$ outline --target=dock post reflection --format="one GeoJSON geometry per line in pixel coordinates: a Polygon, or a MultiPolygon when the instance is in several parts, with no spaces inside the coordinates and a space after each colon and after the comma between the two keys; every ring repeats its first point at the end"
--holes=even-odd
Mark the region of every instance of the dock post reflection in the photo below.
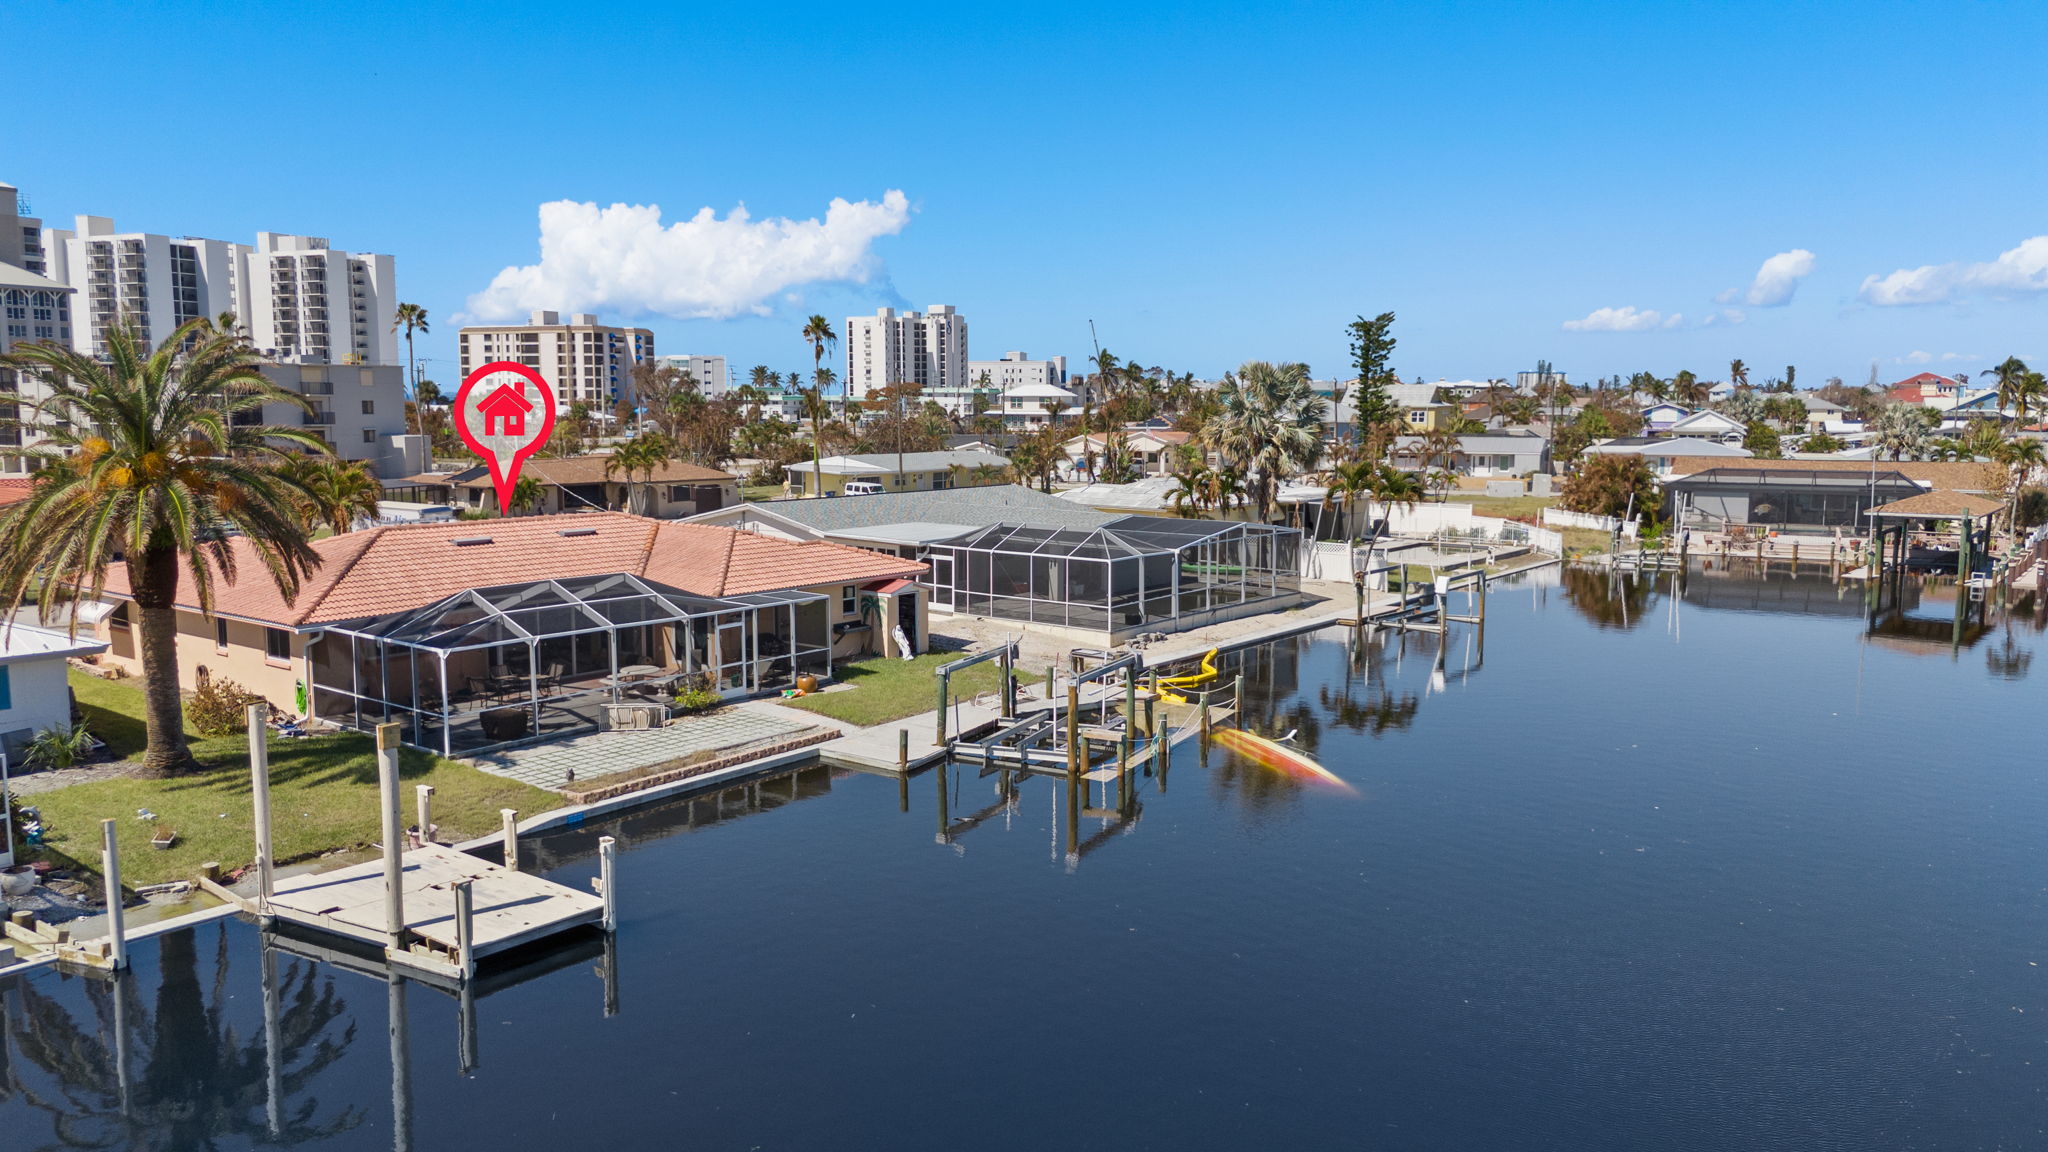
{"type": "Polygon", "coordinates": [[[273,1139],[280,1136],[283,1093],[280,1005],[276,953],[267,939],[259,934],[260,969],[265,1040],[266,1086],[266,1116],[269,1132],[273,1139]]]}
{"type": "Polygon", "coordinates": [[[410,1061],[405,978],[394,970],[387,975],[393,1128],[393,1152],[410,1152],[412,1145],[412,1104],[410,1090],[410,1061]]]}
{"type": "Polygon", "coordinates": [[[603,1015],[607,1020],[620,1014],[620,1001],[617,940],[615,933],[605,933],[603,939],[603,952],[600,964],[599,974],[603,983],[603,1015]]]}

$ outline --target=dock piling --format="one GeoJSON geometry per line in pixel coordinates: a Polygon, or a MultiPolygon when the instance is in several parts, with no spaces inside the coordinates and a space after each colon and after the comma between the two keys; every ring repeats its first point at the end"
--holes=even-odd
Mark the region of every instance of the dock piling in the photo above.
{"type": "Polygon", "coordinates": [[[403,835],[400,823],[399,772],[399,724],[393,722],[380,725],[375,729],[379,775],[385,881],[387,946],[394,951],[402,951],[405,945],[406,925],[403,908],[403,835]]]}
{"type": "Polygon", "coordinates": [[[254,828],[256,843],[256,862],[258,874],[258,907],[264,907],[273,892],[274,878],[267,747],[267,703],[249,704],[247,714],[254,828]]]}
{"type": "Polygon", "coordinates": [[[609,933],[616,930],[616,839],[611,836],[603,836],[599,841],[601,895],[603,900],[603,910],[602,925],[605,932],[609,933]]]}
{"type": "Polygon", "coordinates": [[[1068,687],[1067,712],[1066,716],[1068,763],[1070,774],[1078,773],[1085,758],[1080,744],[1079,721],[1079,706],[1080,690],[1078,684],[1070,683],[1068,687]]]}
{"type": "Polygon", "coordinates": [[[416,811],[421,844],[433,841],[434,828],[431,819],[432,798],[435,794],[434,786],[421,784],[416,787],[416,811]]]}
{"type": "Polygon", "coordinates": [[[111,967],[117,971],[128,967],[125,945],[125,928],[119,869],[116,824],[114,819],[103,819],[102,873],[105,880],[111,967]]]}
{"type": "Polygon", "coordinates": [[[910,736],[908,728],[899,728],[898,771],[904,772],[908,771],[909,753],[909,742],[910,736]]]}
{"type": "Polygon", "coordinates": [[[506,808],[501,810],[502,834],[502,850],[504,867],[516,871],[520,869],[516,810],[506,808]]]}
{"type": "Polygon", "coordinates": [[[475,971],[474,942],[474,910],[473,881],[467,878],[456,880],[453,886],[454,910],[457,950],[457,961],[465,981],[474,977],[475,971]]]}

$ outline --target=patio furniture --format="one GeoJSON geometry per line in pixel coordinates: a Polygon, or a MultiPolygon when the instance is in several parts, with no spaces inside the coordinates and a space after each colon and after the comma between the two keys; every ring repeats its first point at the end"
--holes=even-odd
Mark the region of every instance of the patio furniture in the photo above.
{"type": "Polygon", "coordinates": [[[660,728],[668,722],[670,710],[666,705],[654,703],[632,702],[605,705],[606,729],[611,730],[643,730],[660,728]]]}
{"type": "Polygon", "coordinates": [[[516,707],[487,710],[479,714],[480,725],[485,736],[494,741],[510,741],[524,738],[532,733],[532,716],[530,710],[516,707]]]}

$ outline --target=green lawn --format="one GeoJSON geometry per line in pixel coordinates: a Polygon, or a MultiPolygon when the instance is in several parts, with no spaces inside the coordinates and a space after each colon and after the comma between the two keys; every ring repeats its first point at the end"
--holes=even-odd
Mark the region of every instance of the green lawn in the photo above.
{"type": "MultiPolygon", "coordinates": [[[[228,871],[248,864],[254,853],[246,738],[239,735],[195,741],[194,753],[205,767],[199,773],[167,780],[120,779],[75,785],[33,797],[46,826],[45,856],[97,873],[101,818],[118,820],[123,881],[131,886],[189,878],[203,861],[219,861],[228,871]],[[155,812],[158,825],[179,833],[175,847],[157,851],[149,843],[152,824],[136,817],[138,808],[155,812]]],[[[273,834],[279,864],[310,858],[334,849],[360,849],[380,839],[374,742],[363,734],[342,733],[272,741],[270,756],[273,834]]],[[[459,840],[488,833],[500,826],[499,809],[510,807],[527,817],[560,805],[559,796],[409,748],[401,757],[406,824],[412,823],[414,784],[435,786],[434,813],[445,840],[459,840]]],[[[121,757],[139,753],[143,742],[140,691],[128,682],[101,681],[74,671],[71,679],[89,727],[121,757]]]]}
{"type": "MultiPolygon", "coordinates": [[[[785,701],[786,705],[824,715],[847,723],[867,727],[936,709],[938,685],[935,669],[960,657],[957,653],[925,653],[909,661],[872,657],[835,666],[835,679],[851,686],[847,689],[785,701]]],[[[995,660],[974,666],[951,678],[951,689],[956,698],[996,689],[1001,672],[995,660]]],[[[1023,685],[1040,683],[1044,676],[1017,669],[1017,681],[1023,685]]]]}
{"type": "Polygon", "coordinates": [[[760,485],[742,484],[739,490],[742,499],[748,501],[760,501],[780,499],[785,495],[783,484],[761,484],[760,485]]]}
{"type": "Polygon", "coordinates": [[[1555,497],[1524,496],[1514,497],[1489,497],[1481,493],[1453,493],[1448,497],[1452,501],[1472,504],[1476,514],[1506,518],[1526,516],[1538,517],[1542,508],[1555,505],[1555,497]]]}

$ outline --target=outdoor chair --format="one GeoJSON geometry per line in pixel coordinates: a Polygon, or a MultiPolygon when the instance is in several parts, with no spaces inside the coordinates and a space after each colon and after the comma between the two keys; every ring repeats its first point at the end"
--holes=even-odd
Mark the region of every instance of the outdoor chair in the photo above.
{"type": "Polygon", "coordinates": [[[465,678],[470,699],[488,702],[495,701],[497,694],[485,678],[472,676],[465,678]]]}

